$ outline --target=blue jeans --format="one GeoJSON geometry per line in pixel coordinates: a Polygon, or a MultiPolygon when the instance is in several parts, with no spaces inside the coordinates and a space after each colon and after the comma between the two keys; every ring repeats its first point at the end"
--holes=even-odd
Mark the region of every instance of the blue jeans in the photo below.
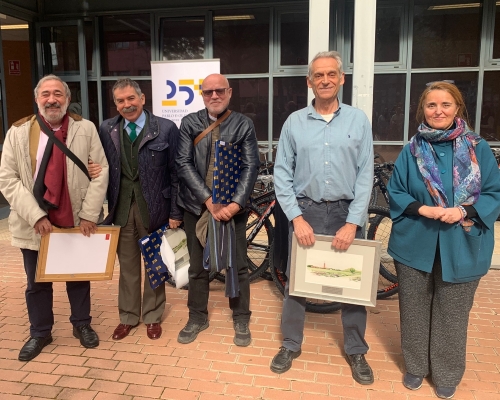
{"type": "MultiPolygon", "coordinates": [[[[304,219],[310,224],[315,234],[333,235],[345,224],[348,213],[349,201],[343,200],[318,203],[306,198],[297,199],[304,219]]],[[[281,329],[283,336],[283,346],[288,349],[294,351],[300,350],[303,338],[305,315],[306,298],[289,295],[289,279],[286,283],[281,324],[281,329]]],[[[344,339],[344,350],[346,354],[366,354],[369,348],[364,338],[366,329],[367,312],[364,306],[343,303],[341,308],[344,339]]],[[[289,256],[286,274],[288,278],[290,273],[290,259],[292,235],[294,234],[292,222],[289,226],[289,256]]],[[[355,238],[364,238],[363,231],[359,226],[355,238]]]]}

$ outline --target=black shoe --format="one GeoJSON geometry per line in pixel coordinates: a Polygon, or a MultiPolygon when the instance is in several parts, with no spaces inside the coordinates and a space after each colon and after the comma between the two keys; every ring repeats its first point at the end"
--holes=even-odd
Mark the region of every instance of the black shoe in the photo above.
{"type": "Polygon", "coordinates": [[[29,361],[33,359],[38,356],[44,347],[53,342],[52,335],[45,337],[31,337],[24,345],[20,351],[18,358],[21,361],[29,361]]]}
{"type": "Polygon", "coordinates": [[[73,327],[73,336],[79,339],[82,346],[89,348],[96,348],[99,344],[99,339],[97,334],[88,323],[77,327],[73,327]]]}
{"type": "Polygon", "coordinates": [[[248,322],[234,322],[233,325],[235,331],[235,335],[233,341],[237,346],[245,347],[249,345],[251,341],[251,334],[248,326],[248,322]]]}
{"type": "Polygon", "coordinates": [[[279,351],[274,357],[270,366],[271,371],[279,374],[283,373],[287,371],[291,368],[293,359],[298,358],[301,354],[301,350],[295,351],[290,350],[282,346],[279,351]]]}
{"type": "Polygon", "coordinates": [[[190,321],[189,321],[183,329],[179,332],[177,340],[179,343],[186,344],[193,342],[196,338],[199,333],[204,330],[208,328],[209,326],[208,320],[200,324],[190,321]]]}
{"type": "Polygon", "coordinates": [[[374,381],[373,373],[371,368],[366,361],[363,354],[355,354],[353,355],[346,355],[346,359],[351,367],[352,372],[352,376],[357,383],[364,385],[372,384],[374,381]]]}
{"type": "Polygon", "coordinates": [[[407,372],[406,373],[403,380],[403,385],[407,388],[411,390],[418,390],[422,385],[424,377],[411,374],[407,372]]]}
{"type": "Polygon", "coordinates": [[[436,394],[439,398],[448,399],[449,399],[453,397],[456,391],[456,387],[446,387],[436,386],[435,390],[436,394]]]}

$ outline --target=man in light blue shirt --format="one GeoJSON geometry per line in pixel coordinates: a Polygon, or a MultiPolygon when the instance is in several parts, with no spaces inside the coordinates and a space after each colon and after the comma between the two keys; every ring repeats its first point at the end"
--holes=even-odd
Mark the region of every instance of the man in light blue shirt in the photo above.
{"type": "MultiPolygon", "coordinates": [[[[331,245],[338,250],[347,250],[355,238],[363,238],[362,227],[365,223],[373,180],[373,154],[372,131],[368,118],[362,111],[339,102],[337,95],[344,82],[341,57],[339,53],[333,51],[317,53],[309,65],[307,83],[316,96],[311,105],[290,115],[282,129],[274,170],[277,199],[289,221],[289,244],[294,233],[300,245],[309,246],[314,244],[314,234],[335,235],[331,245]]],[[[364,306],[342,304],[342,318],[346,358],[352,370],[353,378],[360,384],[373,384],[373,373],[364,356],[369,348],[364,338],[366,327],[366,311],[364,306]]],[[[281,326],[284,342],[271,364],[271,371],[281,374],[291,368],[293,359],[300,355],[304,328],[306,299],[289,295],[289,283],[286,283],[281,326]]],[[[290,272],[290,262],[287,263],[287,278],[290,272]]]]}

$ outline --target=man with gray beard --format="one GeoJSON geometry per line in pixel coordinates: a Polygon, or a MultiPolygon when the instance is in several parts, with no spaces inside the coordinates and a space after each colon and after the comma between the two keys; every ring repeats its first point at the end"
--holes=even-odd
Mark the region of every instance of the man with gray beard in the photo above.
{"type": "Polygon", "coordinates": [[[144,279],[141,314],[141,279],[142,275],[141,256],[138,240],[168,223],[171,228],[176,228],[181,224],[182,214],[176,203],[178,182],[175,164],[175,157],[179,132],[176,125],[172,121],[158,117],[144,109],[145,97],[136,81],[126,78],[118,80],[112,88],[113,98],[119,115],[103,122],[100,127],[99,134],[110,165],[110,182],[107,193],[109,214],[104,222],[121,226],[117,252],[120,263],[120,271],[118,305],[120,322],[112,336],[114,340],[120,340],[126,337],[139,322],[141,318],[146,326],[147,336],[151,339],[158,339],[162,334],[161,322],[166,300],[164,283],[155,289],[151,288],[148,278],[144,279]]]}
{"type": "MultiPolygon", "coordinates": [[[[6,135],[0,167],[0,190],[10,204],[9,228],[12,235],[12,245],[21,249],[27,279],[26,302],[30,324],[30,338],[21,349],[18,360],[29,361],[39,355],[43,348],[52,342],[52,328],[54,324],[53,305],[53,290],[51,282],[35,282],[35,278],[40,238],[52,232],[52,226],[63,227],[79,226],[81,233],[87,237],[96,232],[96,224],[102,215],[102,208],[108,182],[108,164],[94,124],[80,116],[67,112],[70,96],[68,85],[57,76],[47,75],[39,81],[34,92],[40,115],[33,115],[15,122],[6,135]],[[99,164],[102,169],[99,177],[90,181],[86,169],[90,159],[99,164]],[[57,140],[77,157],[70,159],[59,147],[54,145],[57,140]],[[53,132],[50,138],[46,133],[50,128],[53,132]]],[[[65,282],[71,310],[70,321],[73,326],[73,334],[85,348],[92,348],[99,345],[99,338],[90,325],[90,282],[86,281],[65,282]]]]}

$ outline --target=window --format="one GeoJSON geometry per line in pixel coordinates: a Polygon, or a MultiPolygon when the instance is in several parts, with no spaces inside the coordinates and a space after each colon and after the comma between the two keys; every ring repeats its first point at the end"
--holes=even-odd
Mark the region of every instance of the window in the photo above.
{"type": "Polygon", "coordinates": [[[105,76],[138,76],[147,71],[149,76],[151,73],[150,63],[151,59],[151,51],[150,18],[149,14],[138,14],[136,15],[126,15],[106,16],[102,17],[102,74],[105,76]]]}
{"type": "Polygon", "coordinates": [[[484,77],[483,95],[482,104],[480,126],[479,134],[489,141],[500,141],[500,71],[485,72],[484,77]]]}
{"type": "Polygon", "coordinates": [[[280,32],[279,36],[280,52],[279,65],[284,66],[294,66],[307,65],[308,61],[308,49],[309,27],[309,17],[308,12],[288,12],[280,14],[280,20],[279,24],[280,32]]]}
{"type": "MultiPolygon", "coordinates": [[[[205,19],[203,15],[200,17],[170,18],[163,18],[161,21],[161,51],[163,60],[176,60],[203,59],[205,51],[205,19]]],[[[144,41],[139,44],[143,47],[145,46],[144,41]]]]}
{"type": "Polygon", "coordinates": [[[97,82],[93,81],[89,81],[88,84],[89,109],[89,120],[94,123],[97,128],[99,128],[99,111],[98,90],[97,92],[98,87],[97,82]]]}
{"type": "Polygon", "coordinates": [[[76,25],[70,25],[66,26],[41,27],[41,36],[43,52],[43,74],[48,74],[53,73],[59,75],[79,74],[79,61],[78,38],[78,29],[76,25]]]}
{"type": "Polygon", "coordinates": [[[378,6],[376,12],[376,23],[375,46],[375,62],[399,62],[400,58],[400,48],[402,17],[403,8],[399,6],[378,6]]]}
{"type": "Polygon", "coordinates": [[[415,0],[413,36],[413,53],[412,64],[413,68],[475,67],[479,65],[479,58],[482,10],[482,2],[473,3],[469,0],[415,0]],[[478,6],[471,7],[471,3],[478,6]]]}
{"type": "MultiPolygon", "coordinates": [[[[400,2],[394,3],[377,1],[375,36],[375,63],[382,63],[400,64],[402,62],[401,45],[405,7],[400,2]]],[[[348,61],[351,67],[353,63],[354,39],[354,4],[350,2],[347,6],[345,16],[345,35],[346,39],[344,49],[344,62],[348,61]]]]}
{"type": "Polygon", "coordinates": [[[249,79],[242,78],[240,79],[230,79],[229,82],[232,89],[232,95],[229,108],[242,113],[248,117],[254,122],[257,138],[260,141],[268,141],[268,102],[269,84],[267,78],[261,79],[249,79]]]}
{"type": "Polygon", "coordinates": [[[219,58],[221,63],[221,74],[228,74],[264,73],[269,71],[269,9],[265,8],[259,9],[247,9],[227,10],[214,12],[213,23],[213,36],[214,58],[219,58]]]}
{"type": "Polygon", "coordinates": [[[272,140],[279,140],[280,135],[283,124],[291,113],[307,106],[307,85],[305,76],[301,76],[297,77],[290,77],[274,78],[273,85],[273,127],[272,140]]]}
{"type": "Polygon", "coordinates": [[[493,58],[495,59],[499,59],[500,57],[500,4],[497,2],[496,8],[495,19],[494,39],[493,40],[493,58]]]}
{"type": "Polygon", "coordinates": [[[406,74],[377,74],[374,78],[374,99],[372,121],[374,140],[379,141],[402,141],[404,130],[405,92],[406,74]]]}
{"type": "Polygon", "coordinates": [[[94,37],[95,35],[93,22],[89,21],[85,21],[83,26],[85,39],[86,55],[86,59],[87,69],[90,73],[95,72],[93,66],[94,42],[94,37]]]}

